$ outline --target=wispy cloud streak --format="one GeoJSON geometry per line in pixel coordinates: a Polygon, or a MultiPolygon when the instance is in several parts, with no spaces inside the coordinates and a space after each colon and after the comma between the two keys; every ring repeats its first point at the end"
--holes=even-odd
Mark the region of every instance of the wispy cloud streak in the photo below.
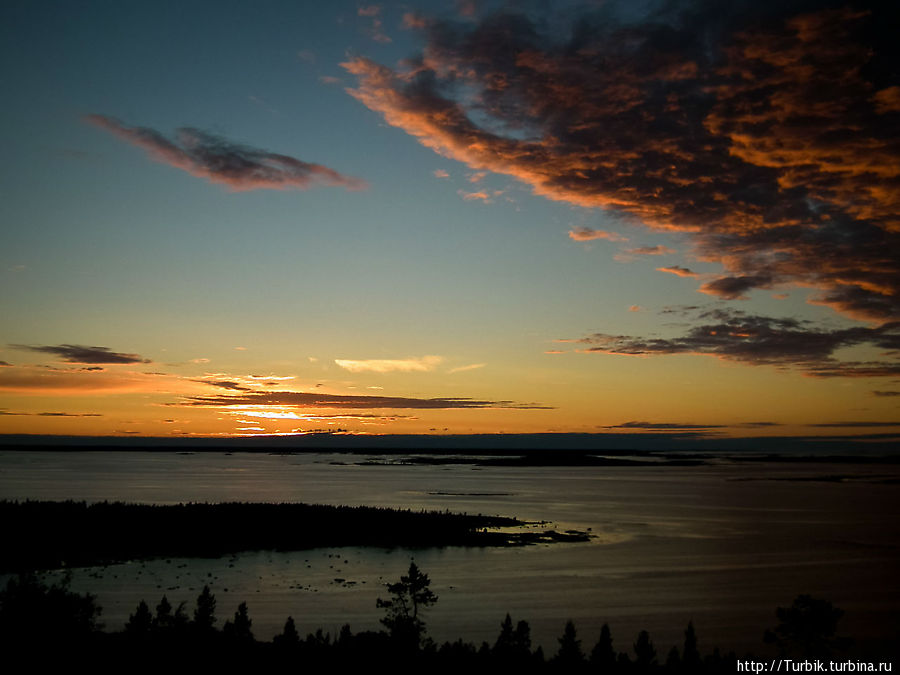
{"type": "Polygon", "coordinates": [[[547,409],[547,407],[536,404],[525,404],[508,401],[494,401],[455,397],[422,398],[406,397],[326,394],[289,391],[273,391],[271,392],[256,392],[238,395],[204,396],[189,397],[179,405],[214,407],[239,406],[285,406],[302,408],[371,409],[471,409],[494,408],[517,409],[547,409]]]}
{"type": "Polygon", "coordinates": [[[367,183],[360,179],[344,175],[323,165],[306,162],[287,155],[274,153],[238,144],[195,128],[180,128],[172,141],[151,128],[126,126],[116,119],[101,115],[89,115],[84,120],[144,150],[155,160],[185,171],[194,176],[225,185],[233,191],[245,191],[259,189],[306,189],[318,185],[343,187],[349,190],[359,190],[367,188],[367,183]]]}
{"type": "Polygon", "coordinates": [[[398,359],[352,360],[348,359],[336,359],[335,362],[338,366],[351,372],[373,372],[377,373],[400,372],[426,372],[433,371],[443,361],[443,357],[432,355],[414,358],[398,359]]]}
{"type": "Polygon", "coordinates": [[[10,347],[55,355],[61,358],[63,362],[82,364],[126,364],[151,363],[150,359],[145,359],[136,354],[114,352],[110,348],[101,346],[90,346],[63,344],[64,345],[52,346],[10,345],[10,347]]]}
{"type": "Polygon", "coordinates": [[[671,266],[654,268],[658,271],[667,273],[682,277],[695,278],[699,276],[696,272],[684,267],[676,265],[671,266]]]}

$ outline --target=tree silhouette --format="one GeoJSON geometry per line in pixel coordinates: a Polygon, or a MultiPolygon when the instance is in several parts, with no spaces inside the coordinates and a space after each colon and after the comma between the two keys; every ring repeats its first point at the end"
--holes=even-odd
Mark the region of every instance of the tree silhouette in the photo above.
{"type": "Polygon", "coordinates": [[[166,595],[163,595],[160,602],[156,607],[156,615],[153,622],[155,628],[163,631],[171,628],[173,624],[172,606],[168,600],[166,595]]]}
{"type": "Polygon", "coordinates": [[[682,667],[682,662],[677,646],[672,646],[667,656],[665,663],[665,668],[670,672],[675,673],[680,671],[682,667]]]}
{"type": "Polygon", "coordinates": [[[216,603],[215,597],[211,592],[208,586],[205,585],[197,599],[196,608],[194,612],[194,628],[201,632],[211,632],[216,621],[215,613],[216,603]]]}
{"type": "Polygon", "coordinates": [[[511,615],[507,613],[504,620],[501,624],[501,630],[493,649],[493,654],[504,657],[508,657],[512,650],[514,635],[511,615]]]}
{"type": "Polygon", "coordinates": [[[600,636],[590,655],[590,661],[593,666],[601,671],[610,670],[615,666],[616,660],[616,654],[614,650],[609,625],[605,622],[601,629],[600,636]]]}
{"type": "Polygon", "coordinates": [[[144,600],[141,600],[138,605],[134,614],[130,615],[129,619],[125,627],[126,633],[134,637],[144,637],[150,634],[153,624],[153,617],[147,604],[144,600]]]}
{"type": "Polygon", "coordinates": [[[101,628],[98,619],[102,609],[95,603],[95,597],[89,594],[81,595],[68,590],[69,578],[64,578],[60,584],[45,585],[33,574],[25,574],[8,579],[5,589],[0,594],[0,639],[13,644],[17,642],[42,642],[49,638],[76,642],[91,636],[101,628]]]}
{"type": "Polygon", "coordinates": [[[530,626],[526,620],[520,620],[517,624],[513,637],[513,649],[515,653],[522,655],[530,656],[531,652],[531,643],[530,626]]]}
{"type": "Polygon", "coordinates": [[[637,640],[633,646],[636,658],[636,665],[640,668],[647,669],[656,663],[656,651],[654,646],[647,631],[644,630],[639,633],[637,640]]]}
{"type": "Polygon", "coordinates": [[[584,656],[581,649],[581,641],[577,639],[577,633],[573,622],[570,619],[566,624],[563,635],[558,640],[560,647],[554,659],[555,663],[567,669],[576,668],[584,663],[584,656]]]}
{"type": "Polygon", "coordinates": [[[240,602],[238,609],[235,613],[233,621],[227,621],[223,627],[223,631],[228,638],[236,642],[245,643],[254,642],[254,637],[251,628],[252,622],[248,614],[248,610],[246,602],[240,602]]]}
{"type": "Polygon", "coordinates": [[[276,635],[273,639],[273,643],[284,646],[291,646],[299,644],[300,638],[293,619],[290,615],[286,621],[282,632],[280,635],[276,635]]]}
{"type": "Polygon", "coordinates": [[[501,624],[501,630],[491,652],[495,659],[508,663],[515,662],[519,664],[531,657],[531,646],[530,627],[527,621],[519,621],[514,630],[511,616],[507,613],[504,620],[501,624]]]}
{"type": "Polygon", "coordinates": [[[805,658],[819,658],[829,656],[833,649],[842,649],[849,645],[849,640],[835,636],[838,622],[843,615],[843,610],[833,607],[831,602],[805,595],[797,595],[790,608],[778,607],[776,613],[779,623],[774,630],[767,630],[764,636],[765,643],[775,643],[783,654],[795,654],[805,658]]]}
{"type": "Polygon", "coordinates": [[[701,661],[701,656],[698,647],[697,637],[691,620],[689,623],[685,631],[685,637],[682,656],[681,660],[685,669],[689,672],[695,672],[700,667],[701,661]]]}
{"type": "Polygon", "coordinates": [[[401,577],[399,582],[386,585],[392,596],[390,600],[377,599],[376,607],[386,609],[386,615],[381,621],[395,640],[410,647],[418,648],[425,633],[425,623],[420,617],[420,612],[437,601],[438,597],[430,590],[430,580],[426,574],[421,573],[415,563],[411,561],[407,575],[401,577]]]}

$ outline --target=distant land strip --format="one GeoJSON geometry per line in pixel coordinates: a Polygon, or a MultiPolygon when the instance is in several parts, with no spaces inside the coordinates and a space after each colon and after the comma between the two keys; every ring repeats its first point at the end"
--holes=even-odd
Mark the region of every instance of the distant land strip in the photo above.
{"type": "Polygon", "coordinates": [[[0,522],[4,523],[4,545],[0,551],[0,572],[7,573],[109,564],[131,560],[166,557],[215,557],[249,550],[272,550],[287,551],[348,546],[423,548],[453,546],[521,546],[526,544],[588,541],[591,535],[582,532],[539,529],[547,523],[528,523],[514,518],[431,511],[415,511],[384,508],[319,505],[296,503],[192,503],[172,505],[152,505],[117,502],[39,501],[4,501],[0,501],[0,522]],[[515,532],[502,532],[495,528],[520,528],[515,532]]]}
{"type": "Polygon", "coordinates": [[[663,432],[629,433],[556,433],[533,434],[367,435],[316,433],[303,435],[240,437],[161,437],[71,436],[28,434],[0,434],[0,451],[59,451],[222,452],[249,452],[299,454],[335,453],[353,455],[473,455],[515,458],[520,464],[542,465],[551,461],[612,466],[618,460],[641,460],[648,466],[711,462],[725,458],[736,461],[801,461],[807,458],[827,461],[842,455],[853,461],[896,462],[900,459],[900,432],[855,433],[848,435],[730,437],[697,431],[668,430],[663,432]]]}

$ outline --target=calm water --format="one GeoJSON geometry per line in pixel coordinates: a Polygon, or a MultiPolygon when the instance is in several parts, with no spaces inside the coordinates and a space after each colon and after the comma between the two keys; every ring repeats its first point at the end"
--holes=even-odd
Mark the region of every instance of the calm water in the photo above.
{"type": "Polygon", "coordinates": [[[347,548],[286,553],[254,552],[216,560],[174,559],[75,570],[71,587],[98,595],[107,629],[119,629],[142,597],[153,607],[164,592],[175,605],[184,599],[190,608],[204,583],[216,593],[220,621],[230,617],[240,601],[247,600],[256,637],[267,639],[280,630],[289,613],[302,633],[321,627],[334,633],[346,622],[354,631],[379,628],[375,599],[406,570],[411,556],[430,577],[439,601],[427,616],[430,634],[438,641],[458,638],[494,641],[505,613],[530,622],[534,639],[552,654],[567,619],[573,619],[586,648],[593,646],[603,622],[609,622],[617,649],[628,650],[639,630],[648,629],[662,656],[683,637],[684,625],[693,620],[703,647],[720,646],[762,653],[762,630],[775,624],[774,609],[803,592],[827,598],[846,611],[841,632],[859,637],[900,633],[900,484],[888,482],[894,467],[805,464],[735,464],[724,461],[705,467],[507,468],[354,465],[366,457],[347,455],[194,454],[115,452],[28,453],[0,452],[0,498],[104,500],[162,503],[189,501],[285,501],[439,509],[547,520],[560,528],[592,529],[593,543],[501,549],[382,550],[347,548]],[[851,477],[842,481],[807,480],[837,473],[851,477]]]}

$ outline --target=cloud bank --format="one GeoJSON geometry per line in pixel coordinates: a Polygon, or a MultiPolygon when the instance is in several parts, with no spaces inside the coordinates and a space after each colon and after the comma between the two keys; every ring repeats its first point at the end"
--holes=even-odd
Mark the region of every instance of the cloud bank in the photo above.
{"type": "Polygon", "coordinates": [[[511,401],[493,401],[456,397],[423,398],[383,396],[325,394],[290,391],[273,391],[269,392],[256,392],[239,395],[201,396],[188,397],[179,405],[212,407],[257,406],[284,406],[302,408],[371,409],[472,409],[493,408],[516,409],[549,409],[544,405],[515,403],[511,401]]]}
{"type": "Polygon", "coordinates": [[[888,3],[861,9],[830,2],[705,2],[698,0],[655,4],[656,12],[636,18],[632,4],[611,2],[574,11],[543,4],[544,14],[508,9],[477,20],[420,22],[425,48],[395,70],[364,57],[351,58],[342,66],[358,80],[348,93],[426,146],[475,170],[510,175],[531,186],[535,194],[581,206],[609,208],[655,229],[687,233],[700,260],[722,264],[722,275],[701,285],[702,292],[727,299],[741,299],[753,290],[793,284],[817,289],[812,301],[857,319],[885,323],[900,318],[900,125],[900,85],[894,65],[900,60],[888,3]]]}
{"type": "Polygon", "coordinates": [[[245,191],[259,189],[306,189],[318,185],[343,187],[349,190],[359,190],[367,188],[367,183],[361,179],[347,176],[319,164],[305,162],[287,155],[278,154],[234,143],[226,139],[192,128],[180,128],[172,141],[151,128],[126,126],[116,119],[101,115],[89,115],[84,120],[146,151],[152,159],[185,171],[194,176],[225,185],[232,191],[245,191]]]}
{"type": "Polygon", "coordinates": [[[60,357],[62,361],[69,363],[84,364],[126,364],[151,363],[152,361],[135,354],[113,352],[110,348],[99,346],[90,346],[63,344],[64,345],[51,346],[10,345],[10,347],[28,350],[36,352],[53,354],[60,357]]]}
{"type": "Polygon", "coordinates": [[[599,333],[574,341],[587,346],[581,351],[618,355],[645,356],[682,354],[705,355],[750,365],[768,365],[783,368],[799,368],[807,375],[815,377],[871,377],[900,375],[900,367],[895,358],[866,361],[846,361],[835,358],[835,352],[846,347],[866,347],[884,350],[881,355],[894,356],[900,351],[900,321],[873,327],[859,326],[841,329],[824,329],[810,322],[792,318],[772,318],[731,310],[715,309],[699,313],[699,323],[680,336],[668,338],[647,338],[599,333]]]}

